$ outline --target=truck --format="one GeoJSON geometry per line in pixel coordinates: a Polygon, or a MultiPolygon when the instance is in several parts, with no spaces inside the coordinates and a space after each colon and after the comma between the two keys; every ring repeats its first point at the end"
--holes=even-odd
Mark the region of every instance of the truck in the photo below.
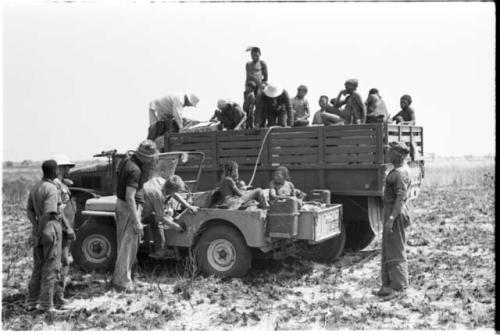
{"type": "MultiPolygon", "coordinates": [[[[255,204],[239,210],[209,206],[214,191],[197,192],[205,156],[203,152],[183,152],[177,151],[160,154],[157,167],[152,174],[166,179],[180,169],[189,169],[194,173],[184,177],[188,191],[180,195],[201,208],[195,213],[190,213],[180,207],[173,213],[176,221],[186,228],[184,232],[169,230],[166,236],[166,245],[175,251],[175,258],[192,256],[198,268],[203,274],[224,277],[240,277],[247,273],[254,257],[278,259],[295,255],[301,251],[305,257],[319,257],[315,252],[316,246],[325,241],[341,235],[343,229],[342,218],[342,206],[338,204],[322,204],[315,202],[316,206],[304,206],[299,210],[297,199],[280,199],[273,203],[269,210],[258,209],[255,204]]],[[[72,247],[72,254],[76,264],[88,271],[111,269],[116,259],[116,226],[115,217],[116,195],[96,196],[87,200],[81,214],[84,219],[76,231],[76,239],[72,247]]],[[[151,249],[152,238],[150,229],[147,225],[139,249],[146,252],[151,249]]],[[[335,250],[326,255],[320,255],[326,261],[325,257],[335,258],[342,250],[335,250]]]]}
{"type": "MultiPolygon", "coordinates": [[[[201,175],[199,190],[207,190],[217,182],[217,172],[219,165],[231,160],[238,162],[240,178],[257,187],[266,188],[272,177],[273,170],[280,165],[288,166],[294,185],[305,192],[309,192],[314,189],[325,189],[330,191],[332,203],[342,204],[345,229],[341,236],[324,242],[319,248],[326,253],[333,249],[348,249],[356,251],[367,247],[381,230],[382,222],[384,179],[392,167],[385,162],[385,146],[392,141],[405,142],[411,150],[409,162],[411,182],[409,193],[410,200],[417,197],[425,174],[423,136],[423,127],[408,125],[394,125],[383,123],[354,125],[318,126],[227,131],[215,131],[192,133],[176,133],[166,134],[164,138],[164,151],[180,150],[194,150],[203,152],[206,158],[201,175]]],[[[182,167],[178,170],[179,176],[189,178],[193,173],[192,169],[182,167]]]]}
{"type": "MultiPolygon", "coordinates": [[[[382,218],[384,179],[391,166],[385,163],[385,146],[392,141],[405,142],[411,149],[409,164],[411,175],[410,199],[417,198],[425,173],[423,128],[419,126],[380,124],[374,124],[263,129],[228,131],[213,131],[194,133],[178,133],[166,134],[162,140],[164,144],[162,151],[198,151],[203,153],[205,158],[200,170],[194,166],[180,165],[175,172],[185,180],[198,180],[197,191],[211,190],[217,184],[219,166],[227,161],[234,160],[239,164],[240,177],[255,187],[267,188],[275,166],[284,165],[289,168],[294,185],[308,194],[317,188],[330,191],[330,203],[342,205],[342,227],[332,238],[312,244],[300,251],[303,256],[320,261],[335,259],[344,248],[356,251],[367,247],[381,230],[382,218]]],[[[73,192],[77,205],[76,228],[80,227],[89,220],[82,214],[88,200],[100,196],[113,194],[116,181],[116,170],[119,162],[125,155],[110,150],[97,155],[105,158],[104,162],[82,167],[73,168],[69,174],[74,183],[73,192]]],[[[97,235],[95,248],[108,250],[106,240],[97,235]]]]}

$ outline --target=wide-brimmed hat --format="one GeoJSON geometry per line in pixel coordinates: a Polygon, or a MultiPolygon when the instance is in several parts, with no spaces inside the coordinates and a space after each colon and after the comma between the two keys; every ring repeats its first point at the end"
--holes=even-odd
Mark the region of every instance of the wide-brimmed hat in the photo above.
{"type": "Polygon", "coordinates": [[[159,152],[156,146],[155,142],[154,142],[150,140],[143,140],[139,145],[137,149],[134,153],[140,157],[138,158],[145,159],[155,159],[159,156],[159,152]]]}
{"type": "Polygon", "coordinates": [[[74,167],[75,165],[66,155],[58,154],[60,155],[55,155],[52,159],[56,161],[58,166],[67,166],[74,167]]]}
{"type": "Polygon", "coordinates": [[[275,98],[279,96],[283,93],[283,88],[282,88],[278,85],[269,83],[264,87],[263,92],[263,93],[267,96],[271,98],[275,98]]]}
{"type": "Polygon", "coordinates": [[[197,103],[200,101],[199,97],[195,94],[189,91],[185,93],[185,94],[189,102],[192,106],[196,107],[197,103]]]}

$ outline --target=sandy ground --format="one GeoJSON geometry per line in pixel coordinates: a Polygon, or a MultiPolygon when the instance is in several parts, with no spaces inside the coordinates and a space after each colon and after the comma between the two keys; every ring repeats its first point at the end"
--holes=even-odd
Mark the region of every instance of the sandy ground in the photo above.
{"type": "Polygon", "coordinates": [[[334,264],[321,264],[299,259],[280,261],[258,262],[245,278],[224,280],[189,275],[190,271],[182,262],[154,263],[150,260],[142,261],[132,293],[118,293],[105,289],[111,274],[89,274],[73,269],[67,291],[68,309],[56,315],[50,316],[26,313],[23,303],[31,268],[31,260],[25,234],[29,227],[21,208],[4,208],[3,239],[3,259],[2,328],[13,330],[90,330],[116,329],[141,330],[158,329],[181,330],[330,329],[492,329],[494,325],[495,295],[494,228],[494,189],[491,185],[478,188],[453,187],[424,190],[415,203],[414,220],[408,231],[408,256],[411,286],[405,295],[386,301],[373,295],[372,291],[380,286],[380,243],[378,238],[366,249],[357,253],[347,252],[334,264]]]}

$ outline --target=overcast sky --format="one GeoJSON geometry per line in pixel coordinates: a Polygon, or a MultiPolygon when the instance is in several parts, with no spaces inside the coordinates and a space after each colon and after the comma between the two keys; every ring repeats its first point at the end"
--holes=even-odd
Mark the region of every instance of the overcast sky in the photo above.
{"type": "Polygon", "coordinates": [[[319,95],[336,96],[347,78],[358,78],[360,95],[365,99],[370,88],[377,87],[393,115],[399,111],[399,97],[404,94],[411,94],[418,124],[424,127],[426,153],[434,152],[441,155],[495,154],[495,8],[493,3],[338,3],[156,4],[85,4],[49,3],[40,5],[12,3],[3,7],[3,160],[42,160],[60,152],[75,160],[89,159],[91,155],[105,149],[132,150],[147,134],[149,101],[170,92],[195,91],[201,98],[198,108],[185,110],[185,116],[206,121],[211,115],[219,98],[229,98],[241,103],[245,75],[244,66],[251,56],[244,49],[250,45],[259,46],[269,69],[269,81],[280,84],[294,96],[299,83],[309,86],[308,101],[315,112],[319,95]]]}

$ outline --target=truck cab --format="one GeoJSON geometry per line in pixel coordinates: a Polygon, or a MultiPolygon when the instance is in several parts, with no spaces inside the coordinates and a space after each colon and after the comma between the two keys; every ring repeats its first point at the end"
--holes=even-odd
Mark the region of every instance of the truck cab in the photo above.
{"type": "MultiPolygon", "coordinates": [[[[259,209],[251,205],[243,209],[233,210],[209,206],[212,191],[197,192],[205,156],[202,152],[169,152],[160,154],[158,166],[153,174],[165,178],[175,173],[179,168],[184,171],[184,179],[190,191],[181,195],[201,209],[194,215],[177,206],[175,213],[176,220],[187,228],[184,232],[166,231],[166,245],[176,251],[176,257],[192,254],[200,271],[205,274],[223,277],[237,277],[245,275],[251,266],[252,258],[256,256],[278,259],[299,253],[312,259],[333,260],[342,252],[343,242],[337,248],[326,251],[321,247],[325,241],[345,237],[342,219],[342,206],[338,204],[321,203],[317,201],[305,204],[300,209],[297,199],[283,199],[273,203],[268,210],[259,209]]],[[[111,269],[116,258],[116,233],[115,212],[116,196],[111,195],[88,199],[82,212],[83,222],[77,231],[77,238],[72,247],[73,258],[77,264],[88,271],[111,269]]],[[[140,249],[147,251],[151,246],[151,231],[146,226],[140,249]]]]}

